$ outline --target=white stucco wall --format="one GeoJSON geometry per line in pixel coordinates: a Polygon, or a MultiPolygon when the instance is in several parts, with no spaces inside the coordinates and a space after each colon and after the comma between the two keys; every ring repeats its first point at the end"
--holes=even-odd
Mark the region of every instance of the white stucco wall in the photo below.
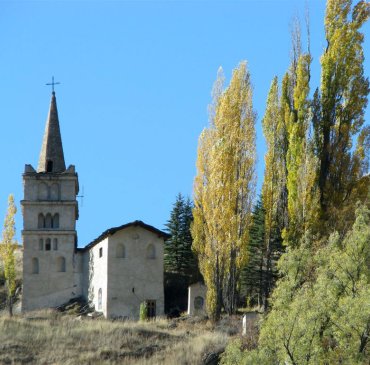
{"type": "Polygon", "coordinates": [[[85,290],[86,299],[94,306],[96,311],[102,312],[107,317],[107,289],[108,275],[107,277],[108,269],[108,237],[107,237],[87,251],[84,255],[85,267],[87,270],[84,282],[87,282],[87,294],[85,290]],[[99,307],[98,298],[99,289],[102,289],[102,304],[101,308],[99,307]],[[102,248],[102,257],[99,257],[99,252],[102,248]]]}
{"type": "Polygon", "coordinates": [[[127,228],[117,232],[109,237],[108,260],[108,298],[107,317],[114,317],[120,316],[135,319],[139,319],[139,314],[140,304],[146,300],[156,300],[156,316],[164,315],[163,261],[163,239],[156,234],[139,226],[127,228]],[[151,243],[155,249],[155,259],[147,258],[147,248],[151,243]],[[117,246],[122,243],[125,248],[125,258],[117,257],[117,246]]]}

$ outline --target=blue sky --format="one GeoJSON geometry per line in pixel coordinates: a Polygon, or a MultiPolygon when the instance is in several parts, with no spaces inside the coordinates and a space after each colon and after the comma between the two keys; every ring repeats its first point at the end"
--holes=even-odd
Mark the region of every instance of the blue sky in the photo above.
{"type": "MultiPolygon", "coordinates": [[[[227,80],[240,61],[247,59],[254,86],[254,104],[257,114],[258,190],[262,184],[264,143],[261,127],[267,93],[274,75],[281,77],[288,67],[290,58],[290,26],[295,15],[304,18],[306,0],[182,1],[164,1],[0,1],[0,159],[2,172],[0,182],[0,218],[5,214],[8,194],[14,192],[19,211],[16,219],[18,240],[22,226],[19,202],[22,198],[22,174],[26,163],[37,165],[51,94],[50,88],[45,85],[53,74],[60,83],[56,91],[66,164],[74,164],[79,175],[80,187],[84,187],[84,199],[77,225],[80,246],[87,244],[106,229],[138,219],[162,229],[168,218],[177,193],[192,196],[198,135],[208,124],[207,107],[218,67],[223,66],[227,80]]],[[[310,0],[309,4],[313,63],[312,89],[319,85],[319,58],[325,46],[323,28],[325,0],[310,0]]],[[[370,55],[370,30],[368,22],[363,29],[365,33],[365,57],[370,55]]],[[[370,63],[367,58],[365,66],[366,74],[370,73],[370,63]]]]}

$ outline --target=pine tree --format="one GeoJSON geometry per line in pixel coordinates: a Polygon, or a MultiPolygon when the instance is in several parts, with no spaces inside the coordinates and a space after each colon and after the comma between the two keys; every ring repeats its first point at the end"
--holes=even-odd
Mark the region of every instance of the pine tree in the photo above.
{"type": "Polygon", "coordinates": [[[197,253],[201,272],[207,286],[207,305],[209,314],[213,320],[219,320],[222,304],[230,315],[236,311],[237,289],[241,269],[246,259],[246,251],[255,185],[255,115],[252,104],[252,91],[249,72],[246,67],[246,63],[242,62],[234,71],[229,87],[223,92],[223,76],[219,74],[214,90],[214,99],[210,127],[202,132],[199,142],[197,164],[197,172],[194,191],[195,206],[193,211],[194,219],[192,234],[194,239],[193,248],[197,253]]]}
{"type": "Polygon", "coordinates": [[[188,282],[199,279],[198,271],[197,259],[192,250],[192,238],[190,229],[193,219],[192,213],[193,205],[189,198],[186,199],[179,193],[173,206],[170,218],[166,225],[167,231],[171,237],[165,242],[164,251],[164,263],[165,271],[182,275],[188,278],[188,282]]]}
{"type": "Polygon", "coordinates": [[[171,272],[178,273],[182,272],[182,256],[183,234],[182,229],[183,221],[184,200],[183,196],[179,193],[173,206],[171,213],[170,218],[166,225],[167,231],[171,236],[165,243],[164,250],[164,268],[166,272],[171,272]]]}
{"type": "Polygon", "coordinates": [[[267,242],[265,237],[266,233],[266,214],[261,197],[257,202],[253,210],[252,221],[249,233],[249,241],[247,251],[247,265],[242,269],[241,280],[241,296],[246,298],[249,305],[256,305],[261,308],[267,309],[269,297],[275,285],[278,275],[277,263],[284,250],[282,243],[281,233],[277,228],[272,232],[269,243],[269,247],[267,250],[267,242]]]}
{"type": "Polygon", "coordinates": [[[253,211],[252,221],[249,234],[249,242],[247,252],[248,259],[247,264],[243,269],[241,275],[241,296],[247,299],[247,305],[258,305],[258,307],[262,306],[264,294],[264,289],[266,281],[265,260],[265,211],[264,211],[261,199],[259,199],[253,211]]]}
{"type": "Polygon", "coordinates": [[[193,204],[189,197],[185,201],[184,205],[183,214],[183,238],[184,236],[183,255],[185,264],[184,267],[184,273],[189,279],[189,283],[192,282],[202,281],[203,280],[199,270],[197,257],[192,248],[193,239],[191,233],[191,226],[193,222],[193,204]]]}
{"type": "Polygon", "coordinates": [[[4,269],[4,274],[7,291],[7,304],[10,316],[14,315],[13,314],[13,302],[16,289],[16,277],[15,256],[15,252],[17,245],[14,240],[15,232],[15,220],[16,208],[14,203],[14,199],[13,195],[9,195],[8,202],[8,208],[4,223],[4,228],[2,234],[2,240],[0,244],[0,257],[3,263],[4,269]]]}
{"type": "Polygon", "coordinates": [[[187,308],[187,303],[188,287],[191,283],[202,280],[199,270],[196,256],[192,250],[192,239],[190,229],[193,218],[192,215],[192,203],[189,198],[186,199],[179,193],[173,206],[170,217],[166,225],[170,238],[165,242],[164,249],[164,267],[165,273],[164,277],[165,297],[165,308],[167,313],[171,316],[177,316],[187,308]]]}

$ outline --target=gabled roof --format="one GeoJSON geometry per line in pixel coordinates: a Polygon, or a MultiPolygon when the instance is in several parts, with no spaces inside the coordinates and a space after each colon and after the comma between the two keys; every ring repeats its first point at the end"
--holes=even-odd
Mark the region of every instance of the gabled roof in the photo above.
{"type": "Polygon", "coordinates": [[[148,225],[143,222],[139,220],[135,220],[135,221],[116,227],[114,227],[110,228],[105,231],[98,237],[91,242],[83,248],[79,249],[79,250],[83,251],[87,251],[98,243],[105,239],[107,237],[113,235],[117,232],[130,227],[140,227],[145,229],[153,233],[158,235],[158,237],[162,237],[165,241],[166,240],[170,238],[170,235],[152,226],[148,225]]]}

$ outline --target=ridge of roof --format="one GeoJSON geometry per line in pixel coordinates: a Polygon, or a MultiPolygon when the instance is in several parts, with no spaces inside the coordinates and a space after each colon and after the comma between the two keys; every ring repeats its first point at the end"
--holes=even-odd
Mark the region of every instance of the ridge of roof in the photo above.
{"type": "Polygon", "coordinates": [[[143,228],[156,234],[160,237],[163,237],[165,241],[166,240],[170,238],[169,234],[158,229],[153,226],[146,224],[142,221],[138,220],[135,220],[135,221],[127,223],[123,225],[115,227],[110,228],[106,230],[100,235],[84,247],[80,248],[78,248],[78,251],[86,251],[93,247],[107,237],[113,235],[117,232],[122,230],[133,226],[136,227],[138,226],[143,228]]]}

